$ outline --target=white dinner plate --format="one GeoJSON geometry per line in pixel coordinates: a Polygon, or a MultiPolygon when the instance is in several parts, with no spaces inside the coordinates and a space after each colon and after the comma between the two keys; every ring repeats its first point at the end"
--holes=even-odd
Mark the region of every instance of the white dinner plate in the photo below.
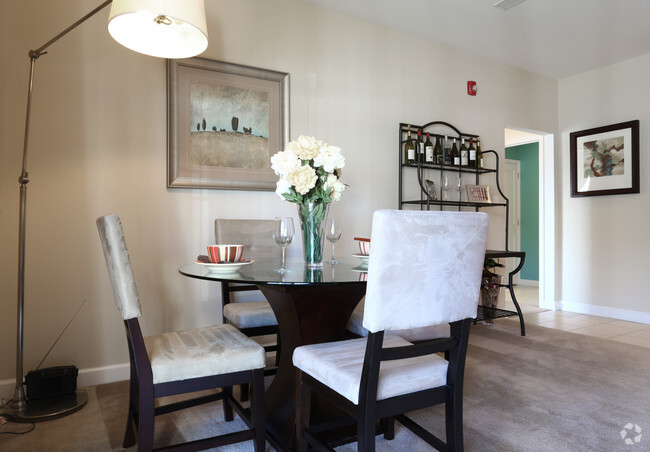
{"type": "Polygon", "coordinates": [[[369,260],[369,255],[355,254],[354,254],[351,256],[361,259],[362,263],[367,265],[367,264],[369,260]]]}
{"type": "Polygon", "coordinates": [[[207,263],[199,261],[196,261],[196,264],[206,267],[210,272],[229,273],[234,272],[238,270],[242,267],[246,265],[250,264],[254,262],[253,260],[244,260],[234,263],[207,263]]]}

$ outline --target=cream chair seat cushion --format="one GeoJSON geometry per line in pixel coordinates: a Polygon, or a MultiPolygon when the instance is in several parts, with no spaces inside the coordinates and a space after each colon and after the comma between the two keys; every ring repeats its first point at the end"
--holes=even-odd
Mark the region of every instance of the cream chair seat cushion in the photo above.
{"type": "MultiPolygon", "coordinates": [[[[441,338],[446,338],[450,336],[450,328],[449,324],[443,324],[441,325],[436,325],[411,329],[393,330],[387,330],[384,334],[393,334],[401,337],[411,342],[415,342],[441,338]]],[[[347,330],[359,336],[364,337],[368,337],[368,330],[363,327],[364,304],[365,298],[357,305],[350,318],[346,327],[347,330]]]]}
{"type": "Polygon", "coordinates": [[[270,304],[266,301],[251,301],[247,302],[228,303],[223,307],[224,316],[230,323],[239,329],[246,328],[266,326],[273,325],[277,325],[277,321],[270,304]]]}
{"type": "Polygon", "coordinates": [[[231,325],[220,324],[184,331],[173,332],[144,337],[147,353],[151,363],[154,384],[233,372],[264,368],[266,359],[264,349],[254,341],[250,339],[231,325]]]}
{"type": "MultiPolygon", "coordinates": [[[[293,365],[334,390],[355,404],[358,404],[360,383],[367,338],[302,346],[295,349],[293,356],[293,365]]],[[[448,361],[437,355],[427,355],[403,360],[383,361],[380,368],[378,387],[377,400],[382,400],[401,395],[446,385],[448,361]]],[[[385,335],[383,344],[384,348],[412,345],[407,340],[394,335],[385,335]]]]}

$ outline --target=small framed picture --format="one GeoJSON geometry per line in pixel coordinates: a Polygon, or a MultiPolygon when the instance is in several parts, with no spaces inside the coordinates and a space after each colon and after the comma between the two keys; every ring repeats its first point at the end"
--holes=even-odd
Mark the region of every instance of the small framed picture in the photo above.
{"type": "Polygon", "coordinates": [[[427,193],[430,199],[431,200],[435,201],[438,199],[435,187],[435,183],[431,180],[425,179],[427,193]]]}
{"type": "Polygon", "coordinates": [[[466,185],[467,192],[468,202],[481,203],[490,203],[491,201],[489,186],[483,185],[466,185]]]}

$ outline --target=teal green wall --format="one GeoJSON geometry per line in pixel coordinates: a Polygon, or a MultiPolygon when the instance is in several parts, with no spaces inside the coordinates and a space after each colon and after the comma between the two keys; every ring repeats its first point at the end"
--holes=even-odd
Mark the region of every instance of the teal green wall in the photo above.
{"type": "Polygon", "coordinates": [[[505,148],[505,158],[520,161],[521,201],[521,250],[526,253],[525,263],[520,273],[521,279],[539,281],[539,155],[539,143],[533,143],[505,148]]]}

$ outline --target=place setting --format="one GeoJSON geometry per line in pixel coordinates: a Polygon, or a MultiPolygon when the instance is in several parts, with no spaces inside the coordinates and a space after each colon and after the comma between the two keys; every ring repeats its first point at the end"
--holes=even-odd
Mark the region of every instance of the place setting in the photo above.
{"type": "Polygon", "coordinates": [[[359,248],[359,253],[352,254],[352,256],[361,260],[360,264],[356,267],[352,268],[353,271],[357,271],[366,273],[368,271],[368,267],[370,248],[370,238],[354,237],[354,240],[358,242],[359,248]]]}
{"type": "Polygon", "coordinates": [[[207,255],[199,255],[195,263],[206,268],[209,272],[218,273],[232,273],[237,271],[244,266],[252,264],[255,260],[244,259],[243,256],[244,245],[236,244],[226,244],[222,245],[207,245],[207,255]]]}

